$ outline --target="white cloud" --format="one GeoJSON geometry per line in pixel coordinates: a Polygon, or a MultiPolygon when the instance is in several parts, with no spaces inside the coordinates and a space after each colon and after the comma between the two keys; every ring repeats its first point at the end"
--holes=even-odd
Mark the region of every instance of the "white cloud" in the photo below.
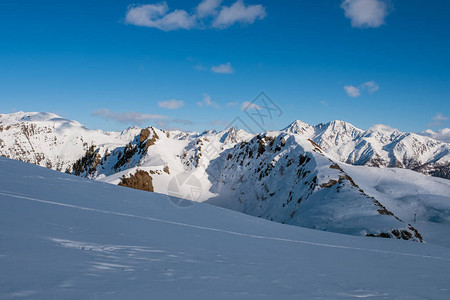
{"type": "Polygon", "coordinates": [[[443,122],[448,120],[448,117],[443,115],[442,113],[438,113],[431,119],[434,121],[427,125],[431,127],[437,126],[441,126],[443,123],[443,122]]]}
{"type": "Polygon", "coordinates": [[[398,132],[399,130],[388,125],[384,124],[376,124],[372,126],[366,131],[371,132],[377,132],[381,131],[388,132],[398,132]]]}
{"type": "Polygon", "coordinates": [[[229,102],[226,104],[226,108],[227,108],[239,105],[241,103],[237,102],[229,102]]]}
{"type": "Polygon", "coordinates": [[[211,67],[211,71],[215,73],[226,74],[232,74],[234,71],[232,67],[230,62],[228,62],[228,63],[215,66],[213,66],[211,67]]]}
{"type": "Polygon", "coordinates": [[[200,65],[196,65],[193,67],[197,70],[202,71],[208,70],[209,69],[203,66],[204,65],[198,64],[200,65]]]}
{"type": "Polygon", "coordinates": [[[328,102],[327,102],[323,100],[319,102],[321,103],[321,104],[325,106],[328,106],[328,102]]]}
{"type": "Polygon", "coordinates": [[[344,86],[344,89],[349,97],[359,97],[361,94],[361,92],[366,91],[371,94],[379,90],[379,85],[374,81],[369,81],[364,83],[363,83],[357,87],[356,87],[352,85],[348,85],[344,86]]]}
{"type": "Polygon", "coordinates": [[[344,0],[341,5],[341,7],[345,12],[345,16],[350,19],[353,27],[366,28],[372,27],[373,28],[379,27],[385,23],[385,17],[390,13],[392,6],[390,0],[344,0]]]}
{"type": "Polygon", "coordinates": [[[220,120],[211,120],[213,121],[209,121],[208,124],[214,126],[221,126],[226,127],[227,124],[228,126],[229,122],[220,120]]]}
{"type": "Polygon", "coordinates": [[[130,5],[125,19],[126,23],[140,26],[156,28],[164,31],[168,31],[180,29],[192,29],[196,24],[196,17],[190,15],[184,10],[175,10],[169,13],[169,8],[166,2],[162,2],[157,4],[137,5],[130,5]]]}
{"type": "Polygon", "coordinates": [[[433,120],[438,121],[443,121],[448,120],[448,117],[445,116],[441,113],[437,113],[433,118],[433,120]]]}
{"type": "Polygon", "coordinates": [[[105,108],[94,111],[92,114],[96,116],[99,116],[106,119],[110,119],[122,123],[129,123],[138,125],[150,120],[163,120],[168,118],[166,116],[149,114],[145,114],[137,112],[113,112],[105,108]]]}
{"type": "Polygon", "coordinates": [[[188,29],[199,28],[199,29],[212,28],[225,29],[237,23],[246,24],[251,24],[260,19],[264,19],[266,15],[265,7],[261,5],[245,5],[243,0],[238,0],[230,6],[221,6],[222,0],[203,0],[197,6],[194,13],[190,14],[185,10],[177,9],[170,11],[166,1],[154,4],[149,4],[139,5],[135,4],[128,6],[128,10],[125,17],[125,23],[137,26],[156,28],[164,31],[168,31],[180,29],[188,29]]]}
{"type": "Polygon", "coordinates": [[[166,129],[167,127],[167,122],[162,120],[156,120],[155,122],[156,126],[157,126],[161,129],[166,129]]]}
{"type": "Polygon", "coordinates": [[[182,119],[173,119],[169,121],[176,124],[178,124],[186,126],[190,126],[195,124],[196,123],[190,120],[182,119]]]}
{"type": "Polygon", "coordinates": [[[172,109],[177,109],[183,106],[184,104],[184,102],[180,100],[172,99],[173,100],[159,101],[158,103],[159,107],[163,108],[172,109]]]}
{"type": "Polygon", "coordinates": [[[345,90],[348,96],[352,97],[356,97],[360,96],[360,89],[351,85],[346,85],[345,87],[344,85],[344,90],[345,90]]]}
{"type": "Polygon", "coordinates": [[[154,121],[157,126],[161,129],[168,130],[185,130],[187,126],[188,127],[193,125],[197,123],[190,120],[180,119],[168,119],[166,120],[156,120],[154,121]],[[177,126],[180,125],[181,127],[177,126]]]}
{"type": "Polygon", "coordinates": [[[202,107],[205,106],[211,106],[216,108],[220,108],[220,105],[213,101],[212,100],[210,96],[205,94],[202,101],[197,102],[198,106],[202,107]]]}
{"type": "Polygon", "coordinates": [[[244,101],[241,106],[241,110],[254,109],[258,110],[262,109],[262,107],[254,103],[248,101],[244,101]]]}
{"type": "Polygon", "coordinates": [[[196,9],[197,15],[200,18],[208,17],[209,16],[215,15],[219,12],[217,10],[220,5],[222,2],[222,0],[202,0],[204,1],[200,2],[196,9]]]}
{"type": "Polygon", "coordinates": [[[371,94],[379,90],[379,85],[374,81],[370,81],[363,83],[360,87],[361,89],[365,89],[371,94]]]}
{"type": "Polygon", "coordinates": [[[231,26],[236,23],[247,24],[251,24],[258,20],[264,19],[267,14],[264,6],[260,5],[250,5],[246,6],[242,0],[239,0],[230,6],[223,6],[220,11],[218,16],[213,22],[212,26],[216,28],[226,28],[231,26]]]}
{"type": "Polygon", "coordinates": [[[430,129],[428,129],[418,134],[430,137],[434,139],[442,141],[448,143],[450,143],[450,128],[445,128],[441,129],[436,132],[430,129]]]}

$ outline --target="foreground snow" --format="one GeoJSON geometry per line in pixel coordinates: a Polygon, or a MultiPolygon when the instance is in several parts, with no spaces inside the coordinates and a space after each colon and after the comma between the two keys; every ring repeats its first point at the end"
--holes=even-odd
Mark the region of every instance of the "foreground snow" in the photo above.
{"type": "Polygon", "coordinates": [[[375,198],[383,204],[387,209],[406,222],[412,224],[422,235],[425,242],[445,246],[450,248],[450,237],[448,233],[450,232],[450,181],[446,179],[436,178],[427,176],[408,170],[396,168],[371,168],[359,166],[353,166],[341,163],[340,165],[355,181],[367,194],[375,198]]]}
{"type": "Polygon", "coordinates": [[[142,192],[84,179],[6,159],[0,157],[0,299],[260,299],[365,298],[375,297],[385,299],[448,299],[450,295],[450,252],[448,248],[390,239],[356,237],[323,232],[275,223],[200,203],[184,209],[175,206],[163,195],[142,192]]]}

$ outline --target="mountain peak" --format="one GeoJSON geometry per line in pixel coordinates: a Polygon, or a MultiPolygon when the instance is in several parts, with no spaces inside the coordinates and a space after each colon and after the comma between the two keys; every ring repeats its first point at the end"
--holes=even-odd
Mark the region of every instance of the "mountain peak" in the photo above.
{"type": "Polygon", "coordinates": [[[314,127],[300,120],[296,120],[282,130],[283,131],[298,134],[304,134],[312,131],[314,127]]]}
{"type": "Polygon", "coordinates": [[[246,132],[247,131],[240,129],[236,129],[235,127],[231,127],[223,132],[220,142],[225,143],[235,143],[241,141],[249,136],[250,134],[246,132]]]}
{"type": "Polygon", "coordinates": [[[32,122],[41,121],[50,121],[53,119],[63,119],[63,118],[57,115],[52,113],[42,112],[28,112],[18,111],[20,112],[16,112],[8,114],[0,114],[0,119],[11,122],[24,122],[28,121],[32,122]]]}
{"type": "Polygon", "coordinates": [[[325,130],[329,129],[336,130],[355,131],[354,130],[362,132],[363,130],[360,129],[356,127],[352,124],[348,122],[340,120],[334,120],[326,123],[322,123],[315,126],[317,128],[320,130],[325,130]]]}
{"type": "Polygon", "coordinates": [[[21,111],[8,114],[0,114],[0,123],[5,125],[9,125],[25,123],[35,123],[43,124],[56,127],[60,129],[65,130],[76,127],[82,128],[85,130],[89,130],[85,126],[80,123],[79,122],[67,119],[53,113],[45,112],[26,112],[21,111]]]}

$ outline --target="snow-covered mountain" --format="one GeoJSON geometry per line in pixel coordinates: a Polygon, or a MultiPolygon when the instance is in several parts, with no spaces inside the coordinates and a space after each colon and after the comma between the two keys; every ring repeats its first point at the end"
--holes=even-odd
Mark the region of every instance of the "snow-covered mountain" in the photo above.
{"type": "Polygon", "coordinates": [[[51,113],[33,113],[18,112],[11,114],[0,114],[0,152],[2,156],[9,158],[15,159],[60,171],[72,172],[74,163],[83,156],[92,145],[106,145],[109,147],[117,147],[126,145],[135,135],[139,133],[140,129],[132,128],[121,133],[96,131],[89,129],[75,121],[68,120],[51,113]]]}
{"type": "MultiPolygon", "coordinates": [[[[411,216],[415,215],[426,225],[440,219],[438,226],[447,226],[450,222],[450,215],[446,206],[449,201],[450,187],[448,180],[429,177],[409,170],[406,177],[414,178],[414,184],[408,188],[420,198],[407,194],[410,207],[407,214],[393,204],[402,201],[400,197],[368,192],[379,188],[376,184],[368,185],[363,172],[349,173],[347,164],[342,162],[383,167],[383,160],[374,158],[383,155],[393,160],[386,151],[394,147],[393,154],[404,153],[404,157],[421,148],[419,159],[423,159],[433,151],[444,160],[449,158],[443,149],[449,145],[426,137],[417,140],[419,144],[415,146],[410,134],[388,134],[389,130],[380,126],[363,131],[347,123],[339,121],[313,126],[297,121],[283,131],[267,132],[256,135],[232,128],[221,132],[207,131],[200,133],[190,133],[160,130],[153,127],[145,128],[130,128],[120,133],[93,131],[76,122],[66,120],[52,114],[42,113],[17,113],[8,115],[0,115],[0,153],[4,156],[93,179],[194,201],[204,201],[277,222],[329,231],[358,235],[388,237],[419,241],[433,239],[429,225],[417,228],[411,216]],[[433,191],[423,187],[429,184],[441,187],[433,191]],[[369,143],[372,150],[362,150],[363,143],[369,143]],[[410,202],[425,208],[419,211],[410,202]],[[348,161],[348,155],[355,157],[355,161],[348,161]],[[427,236],[422,234],[421,229],[426,227],[427,236]]],[[[379,173],[387,179],[392,178],[391,170],[398,175],[398,169],[385,169],[379,173]]],[[[436,169],[436,164],[428,161],[426,166],[436,169]]],[[[400,185],[395,178],[392,188],[400,185]]]]}
{"type": "Polygon", "coordinates": [[[337,160],[355,165],[363,165],[377,167],[394,167],[411,169],[429,175],[450,179],[450,144],[417,134],[401,132],[388,126],[382,125],[376,125],[364,131],[355,127],[349,123],[342,121],[333,121],[328,123],[311,126],[301,121],[295,121],[284,129],[284,131],[297,134],[304,138],[313,140],[325,152],[337,160]]]}
{"type": "MultiPolygon", "coordinates": [[[[430,175],[446,178],[450,178],[450,144],[425,136],[413,133],[405,133],[383,125],[376,125],[364,131],[344,121],[334,121],[313,126],[298,120],[282,130],[314,141],[326,153],[338,160],[349,164],[382,167],[395,167],[412,169],[430,175]]],[[[71,121],[50,113],[29,113],[20,112],[11,114],[0,114],[0,155],[61,171],[74,172],[74,163],[88,153],[91,148],[102,157],[111,154],[115,149],[115,154],[124,149],[127,155],[132,155],[126,145],[137,146],[138,141],[134,141],[143,129],[133,127],[121,132],[106,132],[90,130],[76,121],[71,121]]],[[[142,139],[147,134],[157,139],[166,136],[165,142],[178,144],[178,148],[183,148],[184,163],[195,167],[197,158],[193,152],[198,151],[197,142],[203,138],[216,140],[210,146],[212,151],[205,151],[210,160],[220,152],[236,143],[253,137],[243,131],[236,132],[232,129],[224,132],[206,131],[202,133],[188,133],[177,131],[164,131],[146,128],[142,139]]],[[[97,176],[109,175],[127,169],[114,163],[115,168],[102,167],[97,176]]],[[[134,165],[138,164],[139,157],[133,157],[134,165]]],[[[427,130],[429,136],[433,135],[427,130]]]]}
{"type": "MultiPolygon", "coordinates": [[[[364,298],[399,299],[449,299],[450,265],[450,249],[427,243],[413,243],[399,240],[367,238],[337,234],[281,224],[200,203],[184,210],[177,207],[164,195],[133,190],[89,180],[0,157],[0,299],[109,299],[341,299],[364,298]]],[[[442,237],[448,236],[448,231],[440,231],[442,237]]]]}
{"type": "Polygon", "coordinates": [[[390,237],[421,240],[421,234],[425,232],[424,240],[431,240],[450,245],[450,240],[435,234],[450,229],[450,181],[421,174],[410,170],[394,168],[373,168],[362,166],[353,166],[335,161],[311,140],[305,140],[298,136],[280,132],[268,132],[257,136],[247,142],[241,142],[210,163],[219,167],[206,170],[210,176],[212,184],[210,191],[218,195],[208,200],[209,203],[282,223],[329,231],[358,235],[390,237]]]}
{"type": "Polygon", "coordinates": [[[432,138],[438,140],[448,143],[450,143],[450,128],[444,128],[437,131],[437,132],[430,129],[428,129],[424,131],[419,133],[419,135],[427,136],[432,138]]]}

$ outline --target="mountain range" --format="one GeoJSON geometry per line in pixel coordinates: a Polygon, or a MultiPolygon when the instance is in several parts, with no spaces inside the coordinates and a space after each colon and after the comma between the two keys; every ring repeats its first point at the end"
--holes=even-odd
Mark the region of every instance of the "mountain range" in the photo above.
{"type": "Polygon", "coordinates": [[[219,132],[205,131],[201,133],[132,127],[120,132],[107,132],[89,129],[78,122],[65,119],[50,113],[18,113],[0,115],[0,155],[79,176],[119,185],[165,194],[174,199],[184,198],[186,202],[174,202],[176,206],[185,207],[192,201],[205,202],[277,222],[346,234],[395,238],[418,241],[436,240],[445,245],[448,241],[435,229],[450,226],[450,144],[413,133],[404,133],[383,125],[377,125],[367,130],[361,130],[347,122],[337,121],[312,126],[297,120],[281,131],[269,131],[255,135],[232,128],[219,132]]]}
{"type": "Polygon", "coordinates": [[[351,124],[343,121],[334,121],[324,124],[312,126],[300,121],[295,121],[283,130],[288,132],[300,135],[305,138],[313,140],[317,144],[328,154],[338,160],[350,164],[377,167],[394,167],[411,169],[425,174],[450,179],[450,144],[417,134],[401,132],[386,125],[376,125],[365,131],[355,127],[351,124]]]}

